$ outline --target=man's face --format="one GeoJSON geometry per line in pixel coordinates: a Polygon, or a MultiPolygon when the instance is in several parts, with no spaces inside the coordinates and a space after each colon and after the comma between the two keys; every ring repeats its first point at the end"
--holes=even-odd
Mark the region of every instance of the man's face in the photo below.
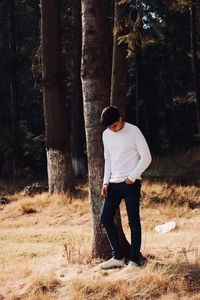
{"type": "Polygon", "coordinates": [[[111,131],[116,132],[120,131],[124,126],[124,124],[121,117],[120,117],[118,121],[115,122],[108,126],[108,127],[111,131]]]}

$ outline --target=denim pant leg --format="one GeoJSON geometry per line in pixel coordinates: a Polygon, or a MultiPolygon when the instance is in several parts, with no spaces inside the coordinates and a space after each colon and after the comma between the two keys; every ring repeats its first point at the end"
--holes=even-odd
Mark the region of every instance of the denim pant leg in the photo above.
{"type": "Polygon", "coordinates": [[[105,228],[106,232],[112,251],[113,257],[116,259],[122,259],[124,256],[120,245],[116,227],[114,223],[114,218],[116,211],[119,207],[121,200],[121,198],[116,193],[116,188],[115,184],[109,184],[108,192],[108,196],[105,198],[104,203],[102,209],[101,218],[101,222],[105,228]]]}
{"type": "Polygon", "coordinates": [[[139,180],[137,180],[133,185],[129,185],[125,184],[125,198],[124,196],[127,211],[129,224],[131,232],[131,260],[137,263],[139,263],[140,252],[141,244],[141,230],[140,215],[139,211],[140,203],[140,196],[141,184],[139,180]]]}

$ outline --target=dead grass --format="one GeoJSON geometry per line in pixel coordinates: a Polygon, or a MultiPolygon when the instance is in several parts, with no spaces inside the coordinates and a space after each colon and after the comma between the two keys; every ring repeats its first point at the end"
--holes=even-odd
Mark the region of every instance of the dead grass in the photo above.
{"type": "Polygon", "coordinates": [[[155,183],[145,182],[143,186],[142,201],[143,207],[155,207],[159,205],[163,205],[164,204],[171,207],[183,207],[185,206],[191,209],[200,208],[200,191],[198,187],[194,186],[186,186],[184,187],[180,185],[176,185],[165,183],[155,183]]]}
{"type": "MultiPolygon", "coordinates": [[[[1,206],[0,215],[1,226],[0,231],[0,295],[7,300],[17,300],[21,299],[38,300],[54,299],[59,300],[95,300],[112,299],[116,300],[149,299],[171,300],[176,299],[187,300],[200,300],[199,293],[200,256],[199,215],[199,189],[194,186],[183,187],[176,185],[170,185],[166,183],[151,183],[146,181],[143,185],[141,214],[143,233],[142,253],[149,258],[146,268],[131,272],[124,269],[118,270],[100,271],[97,266],[100,260],[92,260],[90,252],[91,238],[91,224],[87,194],[87,185],[81,186],[77,191],[69,196],[54,195],[50,197],[45,193],[31,197],[25,196],[22,192],[12,195],[2,195],[12,200],[8,204],[1,206]],[[172,219],[176,222],[177,228],[167,234],[159,234],[155,232],[154,227],[172,219]],[[191,203],[196,203],[192,207],[191,203]]],[[[124,230],[130,240],[128,224],[125,208],[123,203],[121,209],[124,230]]]]}
{"type": "Polygon", "coordinates": [[[32,207],[29,203],[27,204],[25,204],[21,206],[22,211],[22,215],[25,214],[37,213],[37,209],[32,207]]]}
{"type": "MultiPolygon", "coordinates": [[[[69,286],[69,299],[76,300],[86,299],[91,300],[114,299],[114,300],[123,299],[144,299],[146,300],[163,298],[163,295],[178,295],[179,299],[186,296],[189,292],[194,292],[194,289],[191,291],[189,281],[187,276],[188,272],[188,268],[182,268],[181,272],[177,273],[178,267],[174,266],[174,268],[167,266],[159,266],[156,264],[150,264],[146,268],[139,271],[129,271],[125,269],[118,271],[118,278],[115,280],[108,280],[108,278],[94,278],[90,281],[86,278],[77,278],[70,281],[69,286]]],[[[195,293],[200,293],[200,288],[197,284],[195,286],[195,293]]],[[[194,270],[190,268],[192,275],[194,270]]],[[[172,297],[167,299],[173,299],[172,297]]]]}
{"type": "Polygon", "coordinates": [[[190,293],[196,293],[196,294],[200,293],[200,266],[199,264],[181,263],[182,264],[178,264],[169,266],[169,272],[175,274],[173,275],[177,278],[183,278],[184,283],[186,291],[190,293]]]}
{"type": "Polygon", "coordinates": [[[48,300],[53,298],[56,299],[56,292],[61,283],[59,280],[52,275],[47,275],[46,277],[36,278],[30,278],[30,282],[24,286],[21,292],[13,294],[12,291],[8,296],[8,300],[26,300],[24,299],[33,300],[48,300]]]}
{"type": "Polygon", "coordinates": [[[166,180],[171,183],[175,182],[184,185],[194,183],[200,187],[200,179],[199,175],[200,163],[200,148],[196,147],[186,152],[182,152],[178,151],[172,155],[160,157],[154,157],[150,168],[146,172],[151,180],[157,179],[155,180],[161,179],[166,180]]]}
{"type": "Polygon", "coordinates": [[[62,246],[64,247],[64,251],[63,255],[66,259],[66,262],[69,264],[77,263],[80,264],[89,264],[89,263],[92,259],[92,258],[89,247],[88,247],[87,243],[77,243],[74,239],[70,239],[62,246]]]}

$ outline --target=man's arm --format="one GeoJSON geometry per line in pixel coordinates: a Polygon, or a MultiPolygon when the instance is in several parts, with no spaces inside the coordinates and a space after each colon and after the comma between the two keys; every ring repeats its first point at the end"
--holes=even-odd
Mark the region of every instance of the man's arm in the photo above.
{"type": "Polygon", "coordinates": [[[142,133],[138,127],[137,129],[135,139],[137,150],[140,156],[140,160],[138,164],[134,170],[130,173],[127,179],[128,180],[132,182],[133,182],[142,175],[142,174],[147,168],[150,164],[152,160],[151,154],[149,148],[145,139],[142,133]]]}
{"type": "Polygon", "coordinates": [[[101,194],[104,198],[107,194],[107,191],[108,187],[111,174],[111,164],[110,155],[105,146],[104,144],[104,171],[103,186],[101,190],[101,194]]]}
{"type": "Polygon", "coordinates": [[[106,149],[105,147],[104,149],[104,173],[103,184],[108,184],[110,179],[111,173],[111,164],[110,155],[106,149]]]}

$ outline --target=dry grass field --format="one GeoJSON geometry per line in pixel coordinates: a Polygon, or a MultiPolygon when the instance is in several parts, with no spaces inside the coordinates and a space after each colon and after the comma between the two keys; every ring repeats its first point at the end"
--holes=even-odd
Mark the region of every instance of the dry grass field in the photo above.
{"type": "MultiPolygon", "coordinates": [[[[25,196],[23,191],[13,195],[6,195],[1,185],[1,197],[6,197],[12,202],[0,205],[0,299],[13,300],[19,300],[23,299],[38,300],[54,299],[59,300],[96,300],[111,299],[118,300],[141,299],[155,299],[166,300],[181,299],[200,300],[200,189],[194,186],[180,186],[163,183],[144,181],[142,189],[142,197],[141,214],[143,233],[142,253],[149,258],[146,267],[134,270],[118,269],[105,271],[98,268],[99,260],[92,259],[90,254],[91,234],[91,223],[86,186],[79,186],[80,191],[77,195],[70,198],[65,196],[55,195],[50,197],[45,193],[31,197],[25,196]],[[154,226],[170,220],[175,221],[177,225],[175,229],[165,234],[155,232],[154,226]]],[[[121,208],[124,228],[129,240],[128,226],[123,202],[121,208]]]]}

